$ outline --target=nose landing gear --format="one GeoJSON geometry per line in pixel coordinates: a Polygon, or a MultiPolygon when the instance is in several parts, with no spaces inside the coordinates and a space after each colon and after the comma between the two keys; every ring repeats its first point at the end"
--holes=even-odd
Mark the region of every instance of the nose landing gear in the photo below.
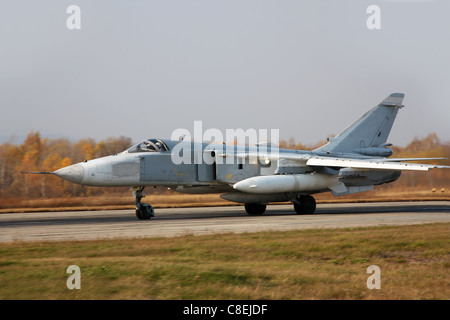
{"type": "Polygon", "coordinates": [[[141,199],[146,196],[142,194],[143,189],[144,190],[145,186],[141,186],[143,187],[132,188],[131,190],[133,194],[135,197],[136,213],[136,217],[140,220],[147,220],[155,216],[154,212],[154,208],[149,204],[143,203],[141,203],[141,199]]]}

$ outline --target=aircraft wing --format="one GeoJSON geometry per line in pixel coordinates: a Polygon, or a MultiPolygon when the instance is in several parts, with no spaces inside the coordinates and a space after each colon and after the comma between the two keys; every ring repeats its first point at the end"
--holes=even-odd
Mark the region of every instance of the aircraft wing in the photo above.
{"type": "Polygon", "coordinates": [[[297,161],[307,163],[305,162],[313,156],[314,155],[308,154],[283,153],[259,152],[248,152],[246,153],[241,153],[226,155],[228,154],[222,154],[220,155],[224,157],[229,156],[246,159],[256,158],[262,160],[268,160],[275,161],[280,159],[284,159],[297,161]]]}
{"type": "Polygon", "coordinates": [[[441,158],[384,158],[382,159],[378,158],[370,159],[368,160],[377,161],[381,160],[384,162],[391,162],[410,161],[418,161],[437,160],[446,160],[449,158],[445,158],[439,157],[441,158]]]}
{"type": "MultiPolygon", "coordinates": [[[[251,153],[239,153],[233,156],[240,158],[257,158],[261,160],[274,160],[285,159],[299,162],[299,165],[333,167],[346,167],[358,169],[385,170],[402,170],[423,171],[427,171],[434,168],[450,168],[450,166],[435,165],[429,164],[405,163],[400,161],[409,161],[442,160],[447,158],[387,158],[365,159],[340,158],[338,157],[325,157],[312,154],[276,153],[251,153]]],[[[226,156],[224,153],[222,156],[226,156]]]]}
{"type": "MultiPolygon", "coordinates": [[[[394,159],[378,159],[367,159],[362,160],[358,159],[338,158],[313,156],[305,163],[309,166],[343,167],[346,167],[358,169],[385,170],[406,170],[423,171],[427,171],[433,168],[450,168],[450,166],[433,165],[427,164],[408,163],[398,162],[394,159]]],[[[413,158],[409,159],[402,159],[403,161],[410,160],[417,160],[417,158],[413,158]]]]}

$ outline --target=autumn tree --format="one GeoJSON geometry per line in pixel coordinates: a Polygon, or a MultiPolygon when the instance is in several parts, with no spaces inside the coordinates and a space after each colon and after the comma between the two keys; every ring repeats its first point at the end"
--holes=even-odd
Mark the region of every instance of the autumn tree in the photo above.
{"type": "Polygon", "coordinates": [[[0,146],[0,195],[5,195],[5,192],[14,181],[16,174],[17,168],[21,161],[22,153],[19,146],[10,144],[11,143],[6,143],[0,146]]]}
{"type": "MultiPolygon", "coordinates": [[[[60,197],[94,195],[101,195],[117,192],[128,192],[128,188],[97,188],[85,187],[60,179],[53,175],[34,175],[24,174],[21,172],[48,171],[54,171],[72,164],[99,157],[110,155],[124,151],[132,145],[131,139],[123,136],[107,138],[98,142],[91,138],[84,138],[72,143],[67,139],[54,139],[42,138],[39,132],[31,131],[21,145],[6,143],[0,145],[0,198],[17,197],[60,197]]],[[[441,157],[450,158],[450,143],[441,141],[436,133],[431,133],[423,138],[415,138],[406,147],[392,146],[394,157],[441,157]]],[[[386,184],[380,188],[400,188],[404,186],[411,188],[440,189],[445,188],[449,190],[450,170],[433,170],[429,172],[402,172],[400,179],[392,184],[386,184]]],[[[280,141],[280,148],[288,148],[300,150],[312,150],[326,143],[325,141],[310,145],[305,145],[292,138],[280,141]]],[[[450,165],[450,160],[435,160],[428,163],[450,165]]]]}

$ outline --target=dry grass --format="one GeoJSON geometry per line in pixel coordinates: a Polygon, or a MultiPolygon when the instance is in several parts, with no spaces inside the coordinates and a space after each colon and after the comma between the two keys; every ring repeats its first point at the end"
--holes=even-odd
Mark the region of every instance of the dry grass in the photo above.
{"type": "Polygon", "coordinates": [[[165,238],[97,241],[24,243],[16,242],[0,244],[0,299],[218,299],[450,299],[448,270],[450,258],[449,251],[449,224],[430,224],[426,225],[346,229],[305,230],[282,232],[270,232],[165,238]],[[66,268],[73,263],[81,268],[81,290],[68,290],[66,286],[66,268]],[[366,272],[369,265],[378,265],[381,270],[381,290],[370,290],[365,286],[368,276],[366,272]]]}

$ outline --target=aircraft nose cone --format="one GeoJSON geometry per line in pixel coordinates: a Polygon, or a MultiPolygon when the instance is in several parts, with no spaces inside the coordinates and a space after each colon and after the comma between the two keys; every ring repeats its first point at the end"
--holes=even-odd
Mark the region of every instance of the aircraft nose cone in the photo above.
{"type": "Polygon", "coordinates": [[[75,165],[68,166],[60,169],[54,172],[55,175],[65,180],[76,183],[81,183],[83,179],[84,175],[84,170],[83,166],[79,164],[75,164],[75,165]]]}

